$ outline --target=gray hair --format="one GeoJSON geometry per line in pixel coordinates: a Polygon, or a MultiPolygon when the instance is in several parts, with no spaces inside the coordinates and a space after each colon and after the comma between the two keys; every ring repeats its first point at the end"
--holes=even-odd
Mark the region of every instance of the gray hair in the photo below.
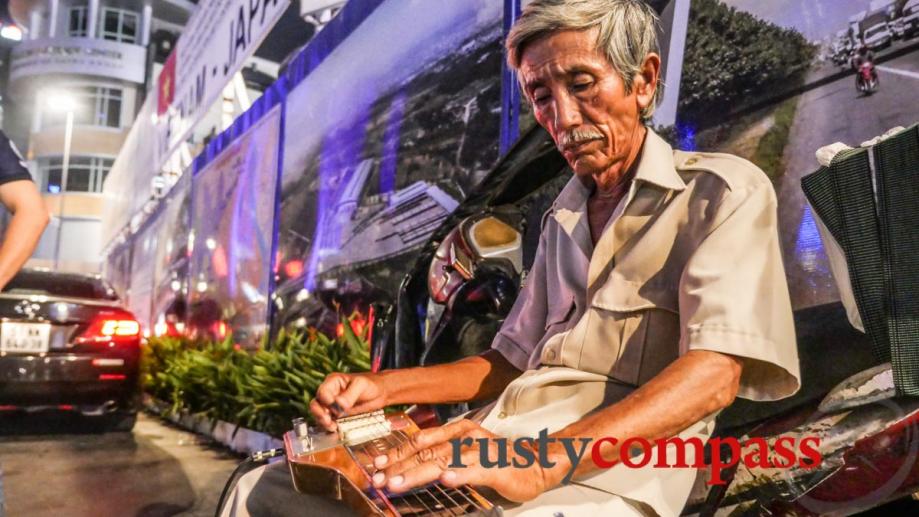
{"type": "MultiPolygon", "coordinates": [[[[658,17],[654,10],[643,0],[532,0],[511,29],[505,44],[507,52],[508,65],[515,71],[519,69],[523,51],[525,46],[552,33],[568,30],[588,30],[598,27],[597,48],[603,50],[612,66],[623,81],[627,93],[631,93],[634,76],[640,72],[642,64],[649,53],[660,53],[656,28],[658,17]]],[[[652,102],[640,114],[644,122],[651,119],[663,86],[658,82],[652,102]]]]}

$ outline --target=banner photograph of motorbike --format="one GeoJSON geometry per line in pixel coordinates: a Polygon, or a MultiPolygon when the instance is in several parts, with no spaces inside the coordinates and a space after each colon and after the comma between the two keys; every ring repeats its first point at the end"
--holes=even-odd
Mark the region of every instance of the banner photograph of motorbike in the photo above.
{"type": "MultiPolygon", "coordinates": [[[[882,137],[919,122],[919,103],[911,102],[919,84],[919,0],[795,0],[779,2],[693,0],[680,93],[680,112],[674,138],[683,147],[722,151],[747,158],[762,168],[773,182],[778,202],[779,232],[785,270],[795,314],[799,356],[804,376],[801,393],[770,406],[739,402],[720,417],[725,433],[819,435],[824,443],[833,442],[820,466],[810,471],[739,467],[729,487],[719,491],[697,484],[687,506],[699,515],[910,515],[919,512],[911,501],[877,507],[916,477],[917,428],[914,399],[905,396],[905,378],[916,376],[886,362],[897,345],[887,338],[872,354],[872,331],[866,336],[858,314],[867,310],[866,300],[852,293],[860,274],[855,271],[853,251],[847,248],[848,263],[839,249],[842,232],[827,229],[829,213],[815,201],[813,181],[823,169],[839,177],[840,150],[872,148],[882,137]],[[896,445],[883,454],[863,454],[877,440],[896,445]],[[724,117],[717,109],[729,97],[731,115],[724,117]]],[[[908,193],[917,194],[916,163],[905,176],[908,193]]],[[[862,178],[879,178],[883,171],[864,168],[862,178]]],[[[891,217],[907,217],[903,206],[890,208],[891,217]]],[[[877,150],[871,150],[871,167],[879,167],[877,150]]],[[[843,196],[846,204],[862,206],[866,203],[843,196]]],[[[887,239],[898,240],[903,234],[889,233],[887,239]]],[[[886,226],[880,219],[871,224],[886,226]]]]}

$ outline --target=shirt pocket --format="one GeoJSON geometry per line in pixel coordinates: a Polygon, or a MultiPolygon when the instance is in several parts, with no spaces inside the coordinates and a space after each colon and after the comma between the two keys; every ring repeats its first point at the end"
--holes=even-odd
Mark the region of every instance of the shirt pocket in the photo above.
{"type": "Polygon", "coordinates": [[[676,299],[676,290],[644,283],[631,282],[613,274],[595,294],[590,306],[590,320],[587,327],[579,367],[592,372],[604,374],[617,381],[635,386],[641,385],[678,357],[679,329],[678,303],[676,299]]]}

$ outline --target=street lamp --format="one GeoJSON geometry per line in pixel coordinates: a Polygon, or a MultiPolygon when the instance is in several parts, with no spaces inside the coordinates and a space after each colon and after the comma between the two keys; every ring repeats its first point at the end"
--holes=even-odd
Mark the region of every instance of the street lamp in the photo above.
{"type": "Polygon", "coordinates": [[[65,212],[66,191],[68,179],[73,123],[73,113],[77,106],[76,100],[71,96],[63,92],[53,92],[48,94],[45,100],[46,109],[66,112],[66,120],[64,142],[64,152],[62,160],[62,167],[60,193],[58,208],[58,225],[54,256],[54,270],[58,271],[59,265],[60,245],[62,237],[63,220],[65,212]]]}

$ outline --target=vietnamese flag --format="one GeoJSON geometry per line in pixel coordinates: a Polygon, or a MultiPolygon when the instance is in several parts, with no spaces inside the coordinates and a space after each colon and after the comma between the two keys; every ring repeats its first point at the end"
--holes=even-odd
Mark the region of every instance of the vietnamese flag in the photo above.
{"type": "Polygon", "coordinates": [[[174,99],[175,93],[176,52],[174,48],[165,62],[158,78],[157,93],[157,115],[161,116],[167,112],[174,99]]]}

